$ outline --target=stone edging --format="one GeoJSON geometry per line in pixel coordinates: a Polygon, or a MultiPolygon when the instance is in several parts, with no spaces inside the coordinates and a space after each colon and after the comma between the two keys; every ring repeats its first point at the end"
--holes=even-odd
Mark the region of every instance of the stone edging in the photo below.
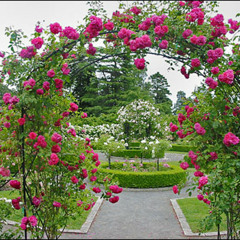
{"type": "MultiPolygon", "coordinates": [[[[176,214],[179,221],[182,229],[184,233],[185,236],[201,236],[205,237],[209,236],[217,236],[217,232],[212,232],[204,233],[198,234],[200,233],[193,233],[182,211],[180,207],[177,202],[177,199],[185,199],[183,198],[178,198],[174,199],[170,199],[170,201],[176,214]]],[[[227,233],[227,231],[221,231],[220,234],[222,235],[226,235],[227,233]]]]}
{"type": "MultiPolygon", "coordinates": [[[[82,226],[80,230],[65,229],[63,232],[64,233],[75,233],[84,234],[88,233],[90,227],[95,217],[103,202],[103,198],[101,198],[99,197],[92,209],[85,222],[82,226]]],[[[20,225],[20,223],[18,222],[13,221],[9,220],[6,220],[6,223],[9,225],[20,225]]],[[[60,230],[62,230],[61,228],[60,230]]]]}

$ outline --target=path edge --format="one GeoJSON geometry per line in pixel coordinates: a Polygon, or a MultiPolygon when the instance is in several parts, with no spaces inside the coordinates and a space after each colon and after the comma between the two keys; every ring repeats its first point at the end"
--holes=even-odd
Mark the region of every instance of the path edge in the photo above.
{"type": "MultiPolygon", "coordinates": [[[[177,199],[186,199],[184,198],[176,198],[174,199],[170,199],[171,204],[177,216],[177,217],[182,229],[185,236],[191,236],[195,237],[197,236],[199,237],[216,236],[219,234],[216,232],[212,232],[204,233],[198,234],[200,233],[193,233],[182,211],[180,207],[177,202],[177,199]]],[[[227,231],[221,231],[220,234],[223,235],[227,235],[227,231]]]]}

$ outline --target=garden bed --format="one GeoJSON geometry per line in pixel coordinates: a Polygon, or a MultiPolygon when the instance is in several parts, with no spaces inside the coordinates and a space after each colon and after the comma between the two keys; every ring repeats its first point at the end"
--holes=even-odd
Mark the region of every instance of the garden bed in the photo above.
{"type": "MultiPolygon", "coordinates": [[[[186,182],[186,172],[179,167],[169,164],[170,168],[164,170],[151,172],[142,172],[126,171],[122,171],[123,163],[117,162],[111,163],[111,169],[108,169],[108,163],[102,163],[100,166],[98,171],[105,174],[113,175],[113,178],[119,181],[119,186],[127,188],[156,188],[172,186],[180,183],[181,182],[186,182]]],[[[152,166],[156,166],[156,163],[143,163],[146,167],[151,165],[152,166]]]]}

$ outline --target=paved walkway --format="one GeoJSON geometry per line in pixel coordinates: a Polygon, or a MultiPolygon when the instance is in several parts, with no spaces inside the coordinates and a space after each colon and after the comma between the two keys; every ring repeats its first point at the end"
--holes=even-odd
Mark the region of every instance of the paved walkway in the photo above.
{"type": "MultiPolygon", "coordinates": [[[[174,194],[171,188],[163,188],[165,189],[141,190],[133,190],[126,189],[119,195],[120,201],[114,204],[104,201],[93,222],[87,234],[63,234],[61,238],[64,239],[194,239],[194,237],[185,237],[170,202],[171,198],[187,197],[186,188],[183,189],[180,196],[174,194]]],[[[165,158],[169,161],[174,161],[181,160],[184,155],[182,154],[170,154],[166,153],[165,158]]],[[[100,159],[106,161],[105,155],[99,153],[100,159]]],[[[123,158],[112,157],[112,161],[118,160],[123,161],[123,158]]]]}
{"type": "MultiPolygon", "coordinates": [[[[174,194],[171,188],[164,188],[160,189],[144,190],[134,189],[126,189],[119,195],[120,201],[114,204],[104,201],[95,218],[87,234],[71,233],[64,233],[61,237],[61,239],[197,239],[194,237],[188,237],[184,236],[177,218],[170,202],[171,198],[187,197],[186,188],[184,188],[179,196],[174,194]]],[[[164,156],[170,160],[167,161],[175,160],[179,160],[183,158],[183,155],[179,154],[167,154],[164,156]]],[[[106,161],[104,154],[99,154],[101,160],[106,161]]],[[[112,160],[123,160],[125,159],[114,158],[112,160]]]]}

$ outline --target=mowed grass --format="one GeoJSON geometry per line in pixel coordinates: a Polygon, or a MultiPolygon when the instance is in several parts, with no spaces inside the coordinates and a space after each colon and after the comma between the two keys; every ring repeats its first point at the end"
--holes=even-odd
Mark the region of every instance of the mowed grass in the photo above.
{"type": "MultiPolygon", "coordinates": [[[[209,215],[209,206],[202,201],[200,201],[195,197],[196,198],[191,198],[177,199],[177,202],[181,209],[193,233],[198,233],[200,229],[200,223],[205,217],[209,215]]],[[[226,223],[226,219],[225,215],[222,215],[222,222],[220,226],[220,231],[226,231],[227,227],[226,223]]],[[[218,227],[214,226],[208,231],[211,232],[217,232],[217,228],[218,227]]]]}
{"type": "MultiPolygon", "coordinates": [[[[84,224],[87,218],[91,211],[91,209],[88,211],[83,211],[80,217],[76,215],[76,219],[69,219],[68,222],[66,229],[75,229],[80,230],[82,225],[84,224]]],[[[9,218],[8,220],[11,220],[17,222],[21,222],[22,217],[23,219],[24,214],[22,209],[17,210],[13,208],[10,209],[12,209],[12,213],[9,218]]],[[[0,198],[14,199],[20,196],[19,191],[13,190],[15,191],[0,191],[0,198]]],[[[97,197],[93,197],[94,201],[96,202],[98,198],[97,197]]],[[[12,206],[12,204],[9,205],[12,206]]],[[[31,214],[30,212],[29,215],[31,214]]]]}

